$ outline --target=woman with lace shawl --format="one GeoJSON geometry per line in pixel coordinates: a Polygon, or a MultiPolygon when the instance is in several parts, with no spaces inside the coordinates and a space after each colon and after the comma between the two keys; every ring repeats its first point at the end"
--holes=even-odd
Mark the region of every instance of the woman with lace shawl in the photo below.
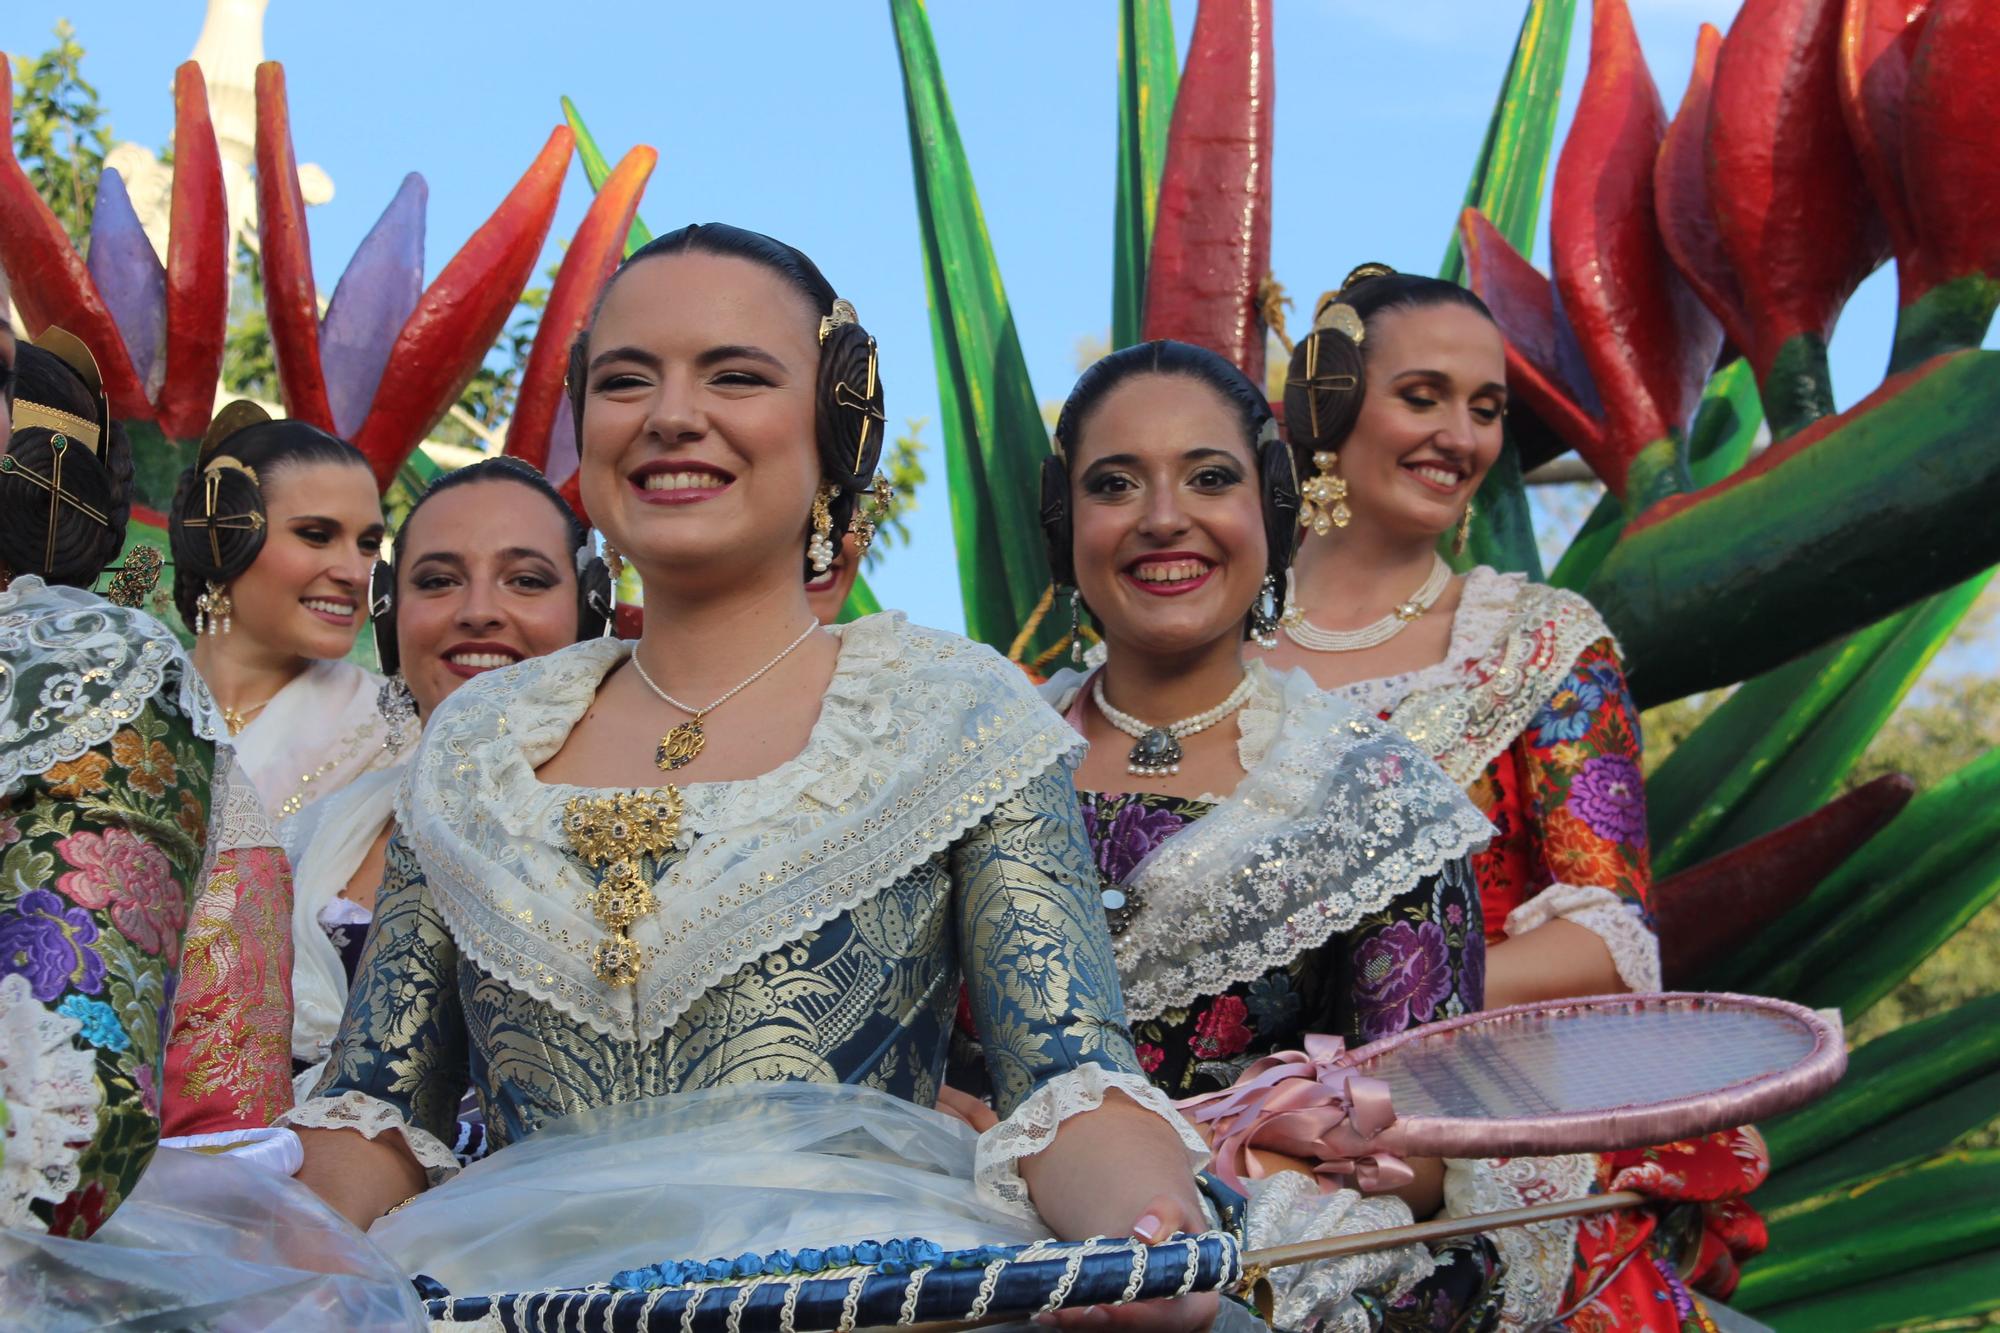
{"type": "MultiPolygon", "coordinates": [[[[1490,826],[1433,764],[1393,730],[1317,690],[1308,678],[1243,660],[1246,632],[1268,634],[1293,541],[1298,502],[1290,461],[1258,389],[1220,356],[1166,341],[1121,350],[1086,371],[1065,405],[1044,479],[1043,518],[1056,578],[1070,584],[1102,633],[1107,653],[1093,673],[1058,672],[1043,693],[1092,744],[1077,778],[1140,1060],[1157,1085],[1181,1098],[1228,1088],[1252,1060],[1333,1036],[1353,1046],[1481,1007],[1484,951],[1478,896],[1465,858],[1491,835],[1490,826]]],[[[1492,1241],[1482,1236],[1437,1250],[1282,1273],[1281,1327],[1486,1328],[1498,1313],[1501,1281],[1492,1241]]],[[[1311,1176],[1283,1174],[1262,1185],[1250,1211],[1252,1243],[1399,1225],[1438,1208],[1441,1164],[1427,1162],[1391,1197],[1317,1196],[1311,1176]]]]}
{"type": "MultiPolygon", "coordinates": [[[[1057,1235],[1157,1234],[1202,1226],[1194,1174],[1205,1150],[1141,1071],[1130,1041],[1068,766],[1081,742],[992,651],[884,614],[824,630],[809,611],[801,567],[825,568],[875,468],[883,417],[874,342],[804,254],[760,234],[704,223],[653,240],[619,268],[570,364],[586,506],[645,587],[645,637],[584,643],[471,681],[437,709],[400,798],[375,925],[321,1086],[288,1117],[305,1142],[304,1180],[362,1225],[456,1169],[444,1136],[467,1085],[477,1096],[497,1152],[473,1169],[489,1178],[518,1143],[566,1112],[755,1081],[865,1085],[928,1107],[935,1098],[962,976],[989,1034],[989,1065],[1005,1119],[979,1142],[976,1182],[995,1201],[1032,1206],[1057,1235]]],[[[1213,1298],[1115,1311],[1117,1322],[1180,1328],[1212,1317],[1213,1298]]]]}
{"type": "Polygon", "coordinates": [[[136,607],[150,589],[160,563],[137,546],[105,599],[88,589],[123,545],[130,510],[131,446],[108,410],[88,348],[58,328],[44,331],[41,346],[18,346],[0,318],[0,390],[13,426],[0,468],[0,1028],[0,1225],[80,1238],[94,1233],[132,1190],[163,1133],[222,1135],[265,1124],[291,1103],[281,1048],[290,1022],[289,876],[247,784],[235,775],[216,708],[170,631],[136,607]]]}
{"type": "MultiPolygon", "coordinates": [[[[1651,886],[1639,722],[1610,629],[1582,596],[1482,566],[1455,578],[1436,550],[1449,533],[1462,550],[1475,493],[1500,453],[1507,396],[1503,342],[1480,298],[1458,285],[1365,264],[1320,302],[1313,329],[1294,351],[1285,396],[1286,423],[1305,490],[1304,533],[1270,665],[1301,669],[1331,693],[1397,727],[1434,758],[1496,825],[1495,840],[1474,858],[1490,948],[1486,981],[1488,1006],[1661,987],[1658,950],[1645,902],[1651,886]]],[[[1734,1286],[1735,1258],[1762,1249],[1762,1226],[1739,1198],[1761,1180],[1768,1162],[1755,1133],[1739,1131],[1608,1158],[1517,1159],[1503,1168],[1510,1190],[1485,1200],[1491,1207],[1602,1188],[1636,1188],[1707,1201],[1707,1230],[1698,1254],[1681,1257],[1721,1295],[1734,1286]]],[[[1592,1218],[1580,1226],[1578,1261],[1566,1308],[1579,1329],[1654,1328],[1662,1310],[1691,1308],[1674,1261],[1639,1261],[1659,1214],[1653,1210],[1592,1218]]]]}

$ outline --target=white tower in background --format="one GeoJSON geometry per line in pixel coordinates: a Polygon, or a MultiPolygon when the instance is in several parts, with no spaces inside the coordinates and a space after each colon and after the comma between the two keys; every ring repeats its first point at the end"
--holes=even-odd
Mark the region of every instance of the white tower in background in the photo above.
{"type": "MultiPolygon", "coordinates": [[[[255,135],[255,71],[264,56],[263,23],[269,0],[208,0],[205,20],[191,56],[201,67],[222,163],[233,263],[238,239],[257,249],[257,211],[253,174],[255,135]]],[[[172,169],[142,144],[119,142],[107,156],[105,166],[119,171],[147,235],[162,258],[166,255],[171,205],[172,169]]],[[[302,195],[308,206],[331,201],[335,187],[326,173],[316,164],[304,163],[298,168],[302,195]]]]}

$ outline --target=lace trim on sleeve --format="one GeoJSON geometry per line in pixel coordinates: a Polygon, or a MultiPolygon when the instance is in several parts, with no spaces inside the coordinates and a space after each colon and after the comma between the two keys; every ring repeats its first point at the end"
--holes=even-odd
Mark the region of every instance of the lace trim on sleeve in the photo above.
{"type": "Polygon", "coordinates": [[[1049,1079],[1004,1119],[980,1136],[976,1151],[974,1181],[981,1196],[1003,1208],[1032,1218],[1035,1214],[1026,1184],[1019,1171],[1019,1162],[1050,1147],[1063,1120],[1099,1108],[1110,1091],[1120,1091],[1144,1109],[1162,1117],[1173,1127],[1187,1153],[1190,1174],[1208,1163],[1210,1152],[1192,1126],[1178,1113],[1162,1092],[1141,1076],[1086,1063],[1049,1079]]]}
{"type": "MultiPolygon", "coordinates": [[[[1322,1333],[1373,1333],[1374,1325],[1365,1309],[1352,1298],[1359,1291],[1375,1292],[1391,1303],[1434,1272],[1434,1259],[1422,1244],[1272,1269],[1269,1276],[1275,1302],[1272,1329],[1317,1328],[1322,1333]]],[[[1255,1184],[1245,1216],[1247,1250],[1374,1232],[1411,1224],[1409,1207],[1394,1196],[1365,1197],[1349,1189],[1322,1193],[1313,1177],[1287,1170],[1255,1184]]]]}
{"type": "Polygon", "coordinates": [[[355,1130],[372,1141],[387,1131],[399,1132],[415,1159],[425,1170],[432,1187],[456,1174],[461,1166],[449,1145],[406,1119],[395,1106],[357,1091],[349,1090],[336,1095],[310,1098],[279,1117],[275,1124],[295,1129],[306,1128],[355,1130]]]}
{"type": "MultiPolygon", "coordinates": [[[[1468,1160],[1447,1159],[1445,1178],[1445,1216],[1456,1218],[1582,1197],[1588,1193],[1595,1176],[1595,1159],[1587,1154],[1554,1157],[1468,1160]]],[[[1542,1328],[1559,1311],[1574,1260],[1577,1220],[1572,1218],[1497,1229],[1488,1233],[1505,1265],[1501,1328],[1510,1332],[1542,1328]]]]}
{"type": "Polygon", "coordinates": [[[94,1052],[78,1047],[73,1039],[81,1029],[81,1020],[49,1009],[37,1000],[26,977],[18,973],[0,979],[0,1227],[47,1230],[30,1209],[35,1202],[59,1203],[79,1186],[79,1156],[97,1132],[99,1099],[94,1052]]]}
{"type": "Polygon", "coordinates": [[[1662,988],[1658,941],[1632,904],[1606,888],[1554,883],[1509,913],[1504,926],[1507,936],[1520,936],[1554,919],[1564,919],[1593,932],[1603,941],[1623,982],[1630,992],[1656,992],[1662,988]]]}

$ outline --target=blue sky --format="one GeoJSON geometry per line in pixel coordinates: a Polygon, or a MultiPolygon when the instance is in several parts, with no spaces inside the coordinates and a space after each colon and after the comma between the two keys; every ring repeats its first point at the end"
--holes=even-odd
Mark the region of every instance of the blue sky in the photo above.
{"type": "MultiPolygon", "coordinates": [[[[935,625],[960,624],[907,134],[896,51],[885,3],[565,4],[274,1],[265,20],[266,55],[286,63],[297,155],[330,173],[337,196],[310,214],[315,268],[327,292],[407,170],[423,172],[430,185],[428,264],[433,274],[502,197],[560,117],[559,94],[574,97],[609,155],[642,140],[662,153],[641,212],[656,230],[695,220],[726,220],[772,233],[809,251],[880,338],[892,422],[926,417],[931,480],[912,519],[914,547],[895,549],[871,578],[883,600],[935,625]]],[[[1514,0],[1281,0],[1277,7],[1274,270],[1302,306],[1364,258],[1427,272],[1436,270],[1521,19],[1514,0]]],[[[929,10],[951,95],[1039,397],[1059,401],[1074,378],[1077,342],[1109,328],[1116,5],[935,1],[929,10]]],[[[14,0],[0,12],[0,50],[39,53],[59,15],[75,23],[117,136],[158,147],[171,133],[170,77],[201,31],[201,0],[14,0]]],[[[1664,102],[1678,104],[1701,21],[1727,26],[1737,0],[1630,0],[1664,102]]],[[[1893,318],[1893,278],[1883,272],[1849,306],[1832,349],[1839,400],[1851,403],[1879,381],[1893,318]]],[[[573,230],[590,197],[580,168],[573,168],[550,243],[573,230]]],[[[1585,71],[1589,5],[1580,3],[1563,115],[1565,126],[1585,71]]],[[[1183,0],[1174,9],[1183,49],[1196,6],[1183,0]]]]}

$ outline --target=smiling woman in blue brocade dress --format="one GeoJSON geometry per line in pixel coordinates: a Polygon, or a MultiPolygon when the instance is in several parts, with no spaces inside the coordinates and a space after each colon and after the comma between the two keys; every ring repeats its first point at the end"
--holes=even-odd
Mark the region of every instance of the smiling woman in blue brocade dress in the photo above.
{"type": "MultiPolygon", "coordinates": [[[[825,568],[873,474],[883,419],[873,340],[803,254],[757,234],[707,224],[666,235],[632,256],[613,280],[570,370],[591,517],[643,580],[648,614],[642,640],[589,642],[473,680],[437,710],[399,804],[374,930],[321,1085],[290,1117],[306,1144],[305,1180],[362,1225],[455,1169],[442,1137],[469,1086],[501,1151],[564,1114],[666,1093],[770,1081],[866,1084],[927,1105],[935,1097],[962,977],[991,1040],[988,1065],[1006,1119],[979,1140],[976,1180],[993,1201],[1034,1207],[1057,1235],[1158,1234],[1203,1225],[1193,1174],[1203,1148],[1147,1081],[1130,1041],[1070,771],[1081,742],[992,651],[884,614],[828,631],[811,616],[801,569],[825,568]]],[[[1119,1323],[1193,1327],[1213,1314],[1212,1297],[1116,1311],[1119,1323]]]]}

